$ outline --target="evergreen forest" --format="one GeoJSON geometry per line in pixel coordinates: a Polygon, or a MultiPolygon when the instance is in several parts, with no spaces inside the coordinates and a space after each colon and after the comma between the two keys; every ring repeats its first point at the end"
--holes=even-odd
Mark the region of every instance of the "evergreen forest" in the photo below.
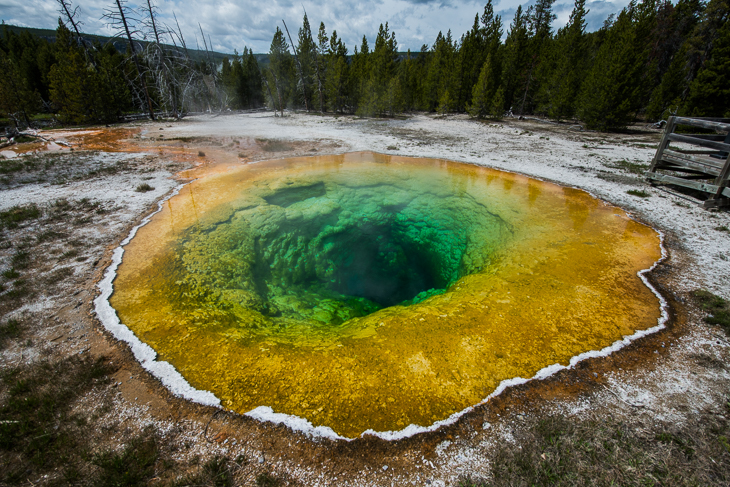
{"type": "MultiPolygon", "coordinates": [[[[5,29],[0,44],[0,115],[18,127],[31,124],[33,115],[46,114],[62,123],[112,122],[128,114],[143,113],[150,117],[180,117],[189,112],[268,108],[283,115],[288,110],[380,117],[390,117],[409,112],[466,113],[479,119],[497,119],[507,116],[537,116],[559,121],[576,121],[587,128],[605,131],[620,130],[637,121],[658,121],[673,114],[702,117],[730,117],[730,0],[635,0],[616,15],[611,15],[596,32],[586,32],[586,0],[576,0],[567,25],[554,30],[553,0],[538,0],[527,8],[518,7],[511,21],[496,15],[491,0],[476,14],[471,29],[457,38],[451,31],[438,34],[432,45],[423,45],[418,52],[399,51],[395,32],[382,23],[371,47],[366,36],[350,51],[336,31],[328,33],[323,22],[314,33],[306,13],[294,37],[286,24],[275,30],[268,55],[261,61],[247,48],[218,64],[208,60],[192,61],[180,30],[157,23],[154,4],[147,0],[147,8],[133,15],[121,0],[109,4],[108,20],[129,41],[127,51],[84,41],[69,0],[57,0],[62,7],[55,43],[24,32],[18,35],[5,29]],[[125,18],[145,19],[130,27],[125,18]]],[[[209,46],[201,29],[206,52],[209,46]]]]}

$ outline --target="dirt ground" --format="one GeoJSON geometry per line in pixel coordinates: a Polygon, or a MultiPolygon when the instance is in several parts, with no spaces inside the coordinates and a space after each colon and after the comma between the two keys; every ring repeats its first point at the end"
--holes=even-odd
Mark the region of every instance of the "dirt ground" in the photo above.
{"type": "MultiPolygon", "coordinates": [[[[576,422],[619,423],[631,431],[670,430],[688,433],[711,418],[728,417],[726,405],[730,388],[730,342],[721,328],[703,323],[706,314],[691,293],[700,288],[730,300],[730,212],[702,210],[680,195],[646,185],[641,175],[652,159],[661,131],[640,126],[626,134],[603,134],[581,131],[572,126],[513,119],[485,124],[462,117],[415,116],[401,120],[379,120],[295,114],[282,118],[260,113],[192,117],[179,122],[149,122],[124,126],[45,131],[43,136],[68,144],[20,144],[3,150],[0,162],[0,229],[0,323],[18,322],[19,329],[0,345],[0,364],[5,374],[41,363],[102,357],[110,376],[79,392],[70,403],[71,411],[84,415],[88,456],[98,459],[99,452],[118,452],[153,431],[164,465],[157,463],[145,482],[167,485],[214,469],[210,459],[230,458],[230,482],[235,485],[475,485],[495,480],[495,463],[504,461],[505,448],[521,448],[534,425],[557,414],[576,422]],[[513,387],[467,414],[453,425],[396,442],[366,436],[352,441],[335,441],[193,403],[175,396],[140,366],[125,343],[114,340],[97,318],[93,302],[115,247],[173,188],[195,176],[195,167],[218,163],[248,163],[297,155],[334,154],[360,150],[439,158],[489,166],[584,189],[661,231],[668,256],[649,276],[669,304],[670,318],[666,328],[607,357],[586,360],[548,378],[513,387]],[[642,198],[626,192],[639,189],[650,195],[642,198]],[[18,214],[17,206],[32,209],[18,214]]],[[[63,484],[62,469],[36,467],[28,469],[22,482],[37,485],[63,484]]],[[[81,483],[99,474],[102,462],[94,460],[80,470],[81,483]]],[[[730,447],[723,457],[711,458],[721,473],[730,473],[730,447]]],[[[3,459],[13,465],[23,461],[9,453],[3,459]]],[[[13,391],[1,388],[0,403],[13,391]]]]}

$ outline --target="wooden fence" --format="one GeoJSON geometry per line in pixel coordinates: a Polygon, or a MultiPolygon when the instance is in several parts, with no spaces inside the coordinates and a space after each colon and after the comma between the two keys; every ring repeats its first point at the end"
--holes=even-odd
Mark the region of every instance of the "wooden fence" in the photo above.
{"type": "Polygon", "coordinates": [[[646,176],[651,184],[675,185],[697,191],[706,197],[701,203],[704,208],[730,207],[730,146],[730,119],[710,118],[689,118],[672,116],[668,120],[662,140],[646,176]],[[691,127],[714,131],[717,133],[694,134],[676,133],[677,127],[691,127]]]}

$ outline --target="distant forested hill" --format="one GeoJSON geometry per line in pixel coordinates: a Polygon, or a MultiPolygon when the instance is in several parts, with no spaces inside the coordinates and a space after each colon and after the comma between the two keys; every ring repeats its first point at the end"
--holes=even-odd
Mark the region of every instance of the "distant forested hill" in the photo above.
{"type": "MultiPolygon", "coordinates": [[[[26,31],[32,35],[51,42],[56,42],[57,31],[49,29],[40,29],[3,24],[0,28],[0,37],[3,37],[3,27],[7,28],[8,31],[18,35],[26,31]]],[[[97,42],[102,45],[111,44],[121,53],[125,53],[128,48],[128,44],[126,40],[120,37],[115,38],[84,33],[82,33],[83,39],[92,44],[97,42]]],[[[191,58],[195,61],[199,61],[204,60],[207,54],[205,50],[189,49],[188,51],[191,58]]],[[[212,61],[218,64],[222,62],[223,58],[232,56],[229,54],[221,53],[213,51],[208,51],[212,61]]],[[[141,41],[137,41],[141,50],[149,42],[141,41]]],[[[176,49],[175,46],[164,44],[165,49],[176,49]]]]}

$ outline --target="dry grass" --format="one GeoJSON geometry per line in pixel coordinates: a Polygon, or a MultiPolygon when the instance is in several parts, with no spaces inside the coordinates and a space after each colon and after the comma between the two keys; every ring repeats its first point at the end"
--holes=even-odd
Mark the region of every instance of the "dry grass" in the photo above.
{"type": "Polygon", "coordinates": [[[143,184],[138,185],[135,190],[137,192],[147,192],[156,189],[147,183],[143,183],[143,184]]]}
{"type": "Polygon", "coordinates": [[[635,196],[642,198],[647,198],[651,196],[652,195],[648,192],[644,190],[629,190],[625,192],[630,195],[635,196]]]}
{"type": "Polygon", "coordinates": [[[262,139],[260,138],[255,140],[264,152],[284,152],[294,150],[293,146],[285,141],[272,139],[262,139]]]}
{"type": "Polygon", "coordinates": [[[693,296],[697,299],[702,309],[710,314],[703,319],[708,323],[721,326],[729,336],[730,334],[730,302],[705,290],[698,290],[693,292],[693,296]]]}
{"type": "Polygon", "coordinates": [[[459,487],[538,486],[615,486],[621,485],[712,486],[726,486],[730,481],[730,424],[728,420],[730,409],[729,403],[721,415],[708,414],[691,424],[679,425],[655,425],[648,416],[630,424],[605,418],[584,420],[562,416],[552,416],[534,422],[517,435],[515,444],[503,444],[491,461],[491,479],[464,478],[458,483],[459,487]]]}

